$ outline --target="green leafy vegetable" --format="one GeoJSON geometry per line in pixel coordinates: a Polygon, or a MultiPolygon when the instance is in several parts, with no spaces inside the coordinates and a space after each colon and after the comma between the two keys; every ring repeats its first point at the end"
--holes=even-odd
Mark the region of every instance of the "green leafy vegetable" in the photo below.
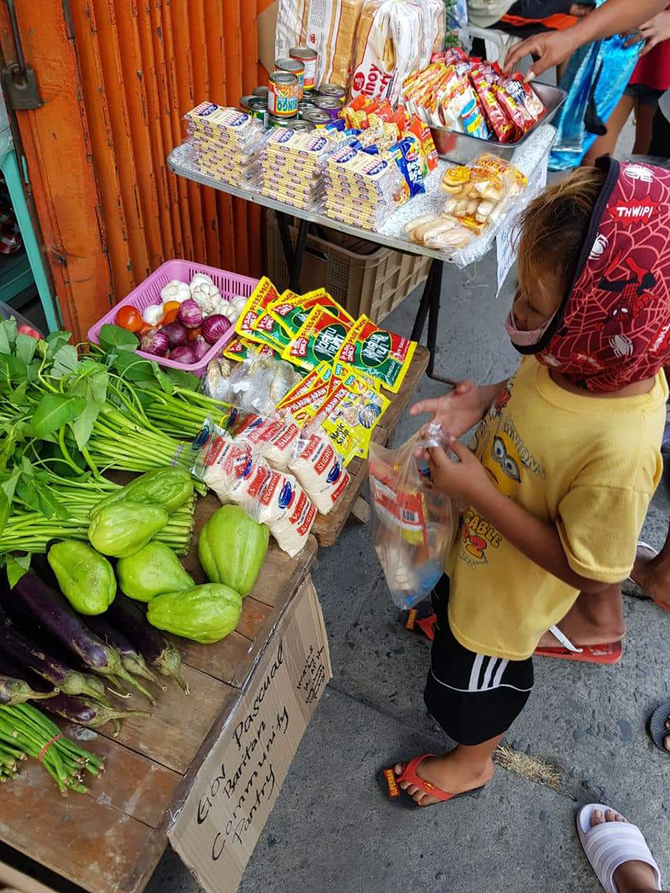
{"type": "Polygon", "coordinates": [[[104,324],[101,328],[99,335],[100,344],[103,349],[107,351],[117,348],[135,350],[139,345],[139,340],[133,333],[116,325],[104,324]]]}
{"type": "Polygon", "coordinates": [[[86,398],[75,396],[67,396],[55,394],[47,394],[41,400],[35,410],[32,420],[32,428],[35,436],[41,438],[53,433],[75,419],[86,409],[86,398]]]}

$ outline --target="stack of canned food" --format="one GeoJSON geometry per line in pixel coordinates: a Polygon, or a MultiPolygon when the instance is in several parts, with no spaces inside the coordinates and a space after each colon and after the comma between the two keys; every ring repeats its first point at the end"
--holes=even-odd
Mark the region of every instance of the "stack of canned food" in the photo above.
{"type": "Polygon", "coordinates": [[[346,98],[346,88],[333,84],[322,84],[317,90],[316,83],[316,74],[318,54],[315,50],[303,47],[296,47],[289,50],[289,58],[275,60],[275,72],[269,77],[269,87],[260,86],[255,88],[252,94],[242,97],[239,108],[262,121],[265,127],[281,126],[304,132],[327,126],[337,118],[346,98]]]}

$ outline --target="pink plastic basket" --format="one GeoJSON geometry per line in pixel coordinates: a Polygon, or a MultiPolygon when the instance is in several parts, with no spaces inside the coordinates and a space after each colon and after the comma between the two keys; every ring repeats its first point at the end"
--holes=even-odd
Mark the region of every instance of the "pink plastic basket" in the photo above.
{"type": "MultiPolygon", "coordinates": [[[[259,280],[184,260],[174,259],[163,264],[87,331],[89,341],[99,344],[99,334],[103,324],[114,324],[116,315],[121,306],[131,305],[141,312],[150,305],[161,303],[160,291],[172,280],[177,279],[189,283],[196,273],[205,273],[210,276],[224,298],[230,300],[238,296],[249,297],[257,285],[259,280]]],[[[231,327],[224,336],[218,340],[198,363],[189,365],[153,355],[137,350],[136,354],[148,360],[154,360],[162,365],[189,372],[200,377],[203,374],[209,362],[219,354],[228,341],[234,337],[234,327],[231,327]]]]}

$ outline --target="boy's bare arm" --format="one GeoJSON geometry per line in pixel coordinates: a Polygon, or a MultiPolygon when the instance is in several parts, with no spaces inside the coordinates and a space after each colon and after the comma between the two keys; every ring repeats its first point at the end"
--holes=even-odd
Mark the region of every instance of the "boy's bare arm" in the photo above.
{"type": "Polygon", "coordinates": [[[432,479],[437,488],[461,504],[471,505],[496,528],[501,535],[517,549],[542,568],[574,588],[588,593],[600,590],[604,584],[584,577],[576,573],[570,566],[555,524],[539,519],[523,507],[515,503],[498,491],[477,458],[465,447],[457,441],[452,441],[450,447],[461,461],[453,463],[442,449],[429,449],[427,455],[432,479]]]}

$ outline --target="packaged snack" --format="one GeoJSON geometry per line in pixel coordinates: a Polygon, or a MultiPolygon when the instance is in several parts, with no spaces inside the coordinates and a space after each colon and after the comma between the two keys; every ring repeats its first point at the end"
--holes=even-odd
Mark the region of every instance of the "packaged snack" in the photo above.
{"type": "Polygon", "coordinates": [[[295,337],[314,307],[320,306],[328,310],[331,315],[349,324],[353,322],[352,318],[323,288],[300,296],[288,290],[283,293],[279,300],[268,306],[268,312],[291,338],[295,337]]]}
{"type": "Polygon", "coordinates": [[[432,171],[437,167],[438,161],[438,155],[430,129],[418,116],[414,115],[408,129],[410,133],[418,138],[428,172],[432,171]]]}
{"type": "Polygon", "coordinates": [[[492,85],[487,80],[482,69],[475,69],[471,76],[473,85],[481,102],[488,124],[499,142],[506,143],[516,140],[521,133],[510,119],[500,103],[492,85]]]}
{"type": "Polygon", "coordinates": [[[380,329],[369,320],[366,316],[362,315],[350,328],[339,350],[336,359],[351,366],[366,375],[379,379],[384,387],[395,393],[399,391],[416,348],[416,344],[403,336],[380,329]]]}
{"type": "Polygon", "coordinates": [[[335,317],[322,307],[315,307],[310,313],[307,319],[297,334],[294,341],[283,351],[282,358],[301,368],[311,370],[324,360],[332,361],[343,343],[351,325],[335,317]]]}
{"type": "Polygon", "coordinates": [[[282,351],[285,345],[274,343],[270,337],[264,332],[256,331],[254,327],[261,312],[271,304],[279,299],[279,295],[275,287],[267,277],[263,277],[249,298],[242,312],[236,321],[235,328],[237,334],[248,340],[265,344],[269,344],[272,348],[282,351]]]}
{"type": "Polygon", "coordinates": [[[242,336],[237,336],[227,343],[222,355],[228,359],[239,362],[245,360],[249,357],[252,350],[257,350],[262,355],[279,358],[281,354],[267,344],[260,344],[252,342],[242,336]]]}
{"type": "Polygon", "coordinates": [[[409,187],[411,197],[425,193],[424,177],[421,151],[418,138],[410,134],[391,147],[390,151],[409,187]]]}
{"type": "Polygon", "coordinates": [[[323,404],[331,390],[331,383],[333,379],[333,366],[328,362],[322,362],[291,390],[277,406],[277,412],[284,416],[289,416],[301,427],[314,418],[318,410],[323,404]]]}
{"type": "Polygon", "coordinates": [[[325,515],[336,505],[343,495],[349,483],[350,477],[343,464],[342,459],[334,449],[327,435],[316,426],[307,426],[300,434],[293,444],[289,468],[296,477],[319,512],[325,515]]]}

